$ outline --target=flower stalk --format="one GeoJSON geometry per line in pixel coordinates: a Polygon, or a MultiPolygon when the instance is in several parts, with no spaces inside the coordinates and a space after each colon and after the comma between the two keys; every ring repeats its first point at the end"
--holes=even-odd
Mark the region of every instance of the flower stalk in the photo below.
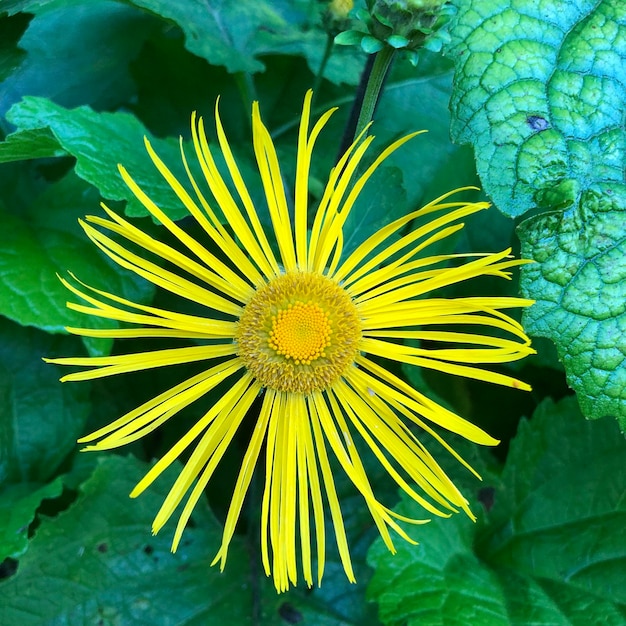
{"type": "Polygon", "coordinates": [[[389,46],[385,46],[376,54],[361,103],[359,116],[354,135],[355,140],[372,120],[374,116],[378,102],[382,93],[383,87],[396,51],[395,49],[389,46]]]}

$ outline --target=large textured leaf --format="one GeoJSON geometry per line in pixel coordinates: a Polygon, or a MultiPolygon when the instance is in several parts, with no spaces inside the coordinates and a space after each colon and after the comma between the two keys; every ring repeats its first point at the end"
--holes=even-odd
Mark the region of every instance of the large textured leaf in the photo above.
{"type": "Polygon", "coordinates": [[[528,332],[549,337],[556,343],[560,358],[565,366],[568,382],[577,392],[582,411],[589,418],[598,418],[608,415],[618,419],[622,431],[626,431],[626,262],[626,194],[607,211],[600,211],[584,223],[582,217],[591,204],[574,208],[563,214],[549,214],[524,223],[519,230],[523,243],[522,254],[539,262],[523,269],[522,288],[525,295],[536,299],[537,303],[526,313],[525,322],[528,332]]]}
{"type": "MultiPolygon", "coordinates": [[[[400,545],[398,554],[392,557],[378,541],[370,551],[370,563],[376,568],[369,595],[379,603],[380,617],[385,625],[430,626],[445,624],[483,624],[491,626],[563,626],[595,624],[625,625],[626,621],[626,593],[622,584],[626,558],[626,503],[623,496],[626,491],[626,444],[611,419],[593,423],[583,420],[574,401],[571,397],[556,404],[548,401],[539,407],[530,421],[521,423],[500,478],[490,475],[482,485],[475,480],[472,489],[464,489],[480,519],[475,525],[462,514],[449,519],[436,519],[415,533],[421,544],[418,548],[400,545]],[[478,493],[488,512],[479,511],[478,493]]],[[[398,511],[405,515],[420,516],[417,506],[405,500],[398,511]]]]}
{"type": "Polygon", "coordinates": [[[523,268],[522,292],[538,302],[526,315],[526,328],[532,334],[549,337],[555,342],[571,386],[577,391],[584,414],[591,419],[613,414],[626,430],[626,270],[625,259],[626,187],[626,131],[624,127],[626,60],[626,3],[616,0],[570,2],[546,0],[457,0],[459,11],[452,30],[453,42],[450,51],[456,62],[456,80],[451,105],[454,117],[452,128],[455,141],[474,144],[479,173],[488,192],[502,211],[511,216],[547,211],[530,218],[519,228],[523,255],[539,263],[523,268]]]}

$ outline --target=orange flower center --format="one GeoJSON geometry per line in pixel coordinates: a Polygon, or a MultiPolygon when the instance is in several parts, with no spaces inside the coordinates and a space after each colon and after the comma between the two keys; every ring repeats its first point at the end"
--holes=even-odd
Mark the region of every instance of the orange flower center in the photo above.
{"type": "Polygon", "coordinates": [[[295,364],[309,364],[317,358],[326,356],[325,350],[330,344],[330,336],[332,332],[328,314],[318,305],[312,302],[305,303],[297,301],[293,304],[289,304],[286,309],[279,310],[277,314],[272,317],[272,327],[270,334],[269,346],[278,354],[294,360],[295,364]]]}
{"type": "Polygon", "coordinates": [[[238,354],[250,372],[264,385],[279,391],[309,394],[329,387],[352,366],[358,353],[361,329],[357,308],[346,291],[334,281],[319,274],[303,272],[291,272],[275,278],[256,292],[246,306],[240,320],[237,334],[238,354]]]}

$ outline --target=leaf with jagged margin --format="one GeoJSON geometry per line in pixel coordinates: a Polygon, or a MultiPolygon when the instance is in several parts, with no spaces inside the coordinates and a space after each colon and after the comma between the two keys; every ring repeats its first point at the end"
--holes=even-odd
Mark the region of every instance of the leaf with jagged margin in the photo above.
{"type": "Polygon", "coordinates": [[[42,158],[68,156],[68,154],[60,145],[58,141],[49,128],[42,128],[31,130],[19,131],[8,135],[4,142],[0,143],[0,163],[4,163],[42,158]]]}
{"type": "Polygon", "coordinates": [[[626,131],[623,124],[626,107],[626,3],[616,0],[557,3],[547,0],[532,3],[509,0],[457,0],[458,12],[451,30],[453,41],[449,51],[456,64],[456,80],[451,102],[453,136],[457,142],[474,144],[478,170],[486,189],[502,212],[514,217],[537,210],[544,211],[521,224],[522,255],[538,262],[522,268],[522,294],[538,301],[524,316],[528,333],[553,339],[566,370],[568,382],[576,391],[586,417],[615,416],[626,431],[626,247],[626,184],[626,131]]]}
{"type": "Polygon", "coordinates": [[[29,483],[20,483],[7,486],[0,491],[0,563],[9,557],[16,559],[26,552],[28,545],[28,530],[35,517],[36,511],[44,499],[55,498],[61,494],[63,487],[62,479],[58,478],[52,482],[45,485],[29,483]]]}
{"type": "MultiPolygon", "coordinates": [[[[188,212],[159,173],[143,147],[144,136],[148,136],[155,150],[180,180],[186,180],[186,175],[182,166],[178,141],[174,139],[153,139],[138,119],[127,113],[96,112],[86,106],[68,110],[44,98],[26,96],[22,101],[13,106],[6,117],[19,128],[13,141],[18,141],[22,132],[48,128],[63,150],[77,158],[75,170],[79,176],[96,187],[104,198],[112,200],[124,200],[128,203],[126,213],[135,216],[144,216],[148,213],[123,181],[117,169],[118,164],[123,164],[136,181],[150,196],[154,202],[174,220],[184,217],[188,212]]],[[[0,144],[0,158],[4,150],[12,148],[2,148],[7,144],[0,144]]]]}
{"type": "MultiPolygon", "coordinates": [[[[437,518],[412,533],[421,545],[398,544],[398,554],[390,555],[380,540],[370,549],[369,562],[375,569],[368,596],[378,602],[381,621],[387,626],[439,626],[443,624],[483,624],[491,626],[585,626],[591,624],[626,625],[626,591],[622,582],[626,564],[626,472],[626,444],[612,419],[591,423],[583,419],[573,398],[567,398],[556,404],[549,400],[540,405],[530,421],[523,421],[513,441],[501,476],[489,475],[477,464],[486,481],[468,483],[467,474],[453,467],[448,472],[461,488],[478,517],[477,524],[461,513],[449,519],[437,518]]],[[[416,504],[405,497],[396,512],[415,518],[423,515],[416,504]]]]}
{"type": "MultiPolygon", "coordinates": [[[[8,137],[8,141],[0,144],[0,163],[4,154],[12,155],[15,151],[14,145],[20,146],[29,141],[25,133],[36,133],[35,142],[46,137],[46,133],[50,131],[63,151],[76,158],[75,172],[80,177],[96,187],[105,200],[123,200],[127,202],[125,213],[132,217],[144,217],[150,214],[122,180],[117,165],[122,164],[140,187],[173,221],[189,216],[189,212],[159,172],[147,153],[144,144],[144,137],[148,137],[155,151],[183,186],[188,177],[182,162],[179,141],[173,138],[161,139],[152,137],[143,124],[132,114],[97,112],[86,106],[68,110],[44,98],[25,97],[22,101],[14,105],[6,116],[19,130],[8,137]]],[[[245,180],[251,179],[250,172],[256,168],[246,155],[233,149],[245,180]]],[[[202,174],[196,161],[193,147],[186,142],[185,150],[193,175],[201,184],[202,174]]],[[[224,160],[219,152],[215,156],[218,168],[225,172],[224,160]]],[[[257,197],[260,183],[254,181],[250,188],[253,199],[257,197]]],[[[202,192],[212,201],[210,191],[206,188],[202,192]]],[[[193,189],[187,181],[188,192],[193,195],[193,189]]]]}

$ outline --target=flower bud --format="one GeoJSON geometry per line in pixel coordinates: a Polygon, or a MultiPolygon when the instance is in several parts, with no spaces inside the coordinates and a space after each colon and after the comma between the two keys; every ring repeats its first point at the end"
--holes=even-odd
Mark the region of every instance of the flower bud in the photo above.
{"type": "Polygon", "coordinates": [[[422,48],[438,52],[450,37],[444,28],[455,11],[454,7],[445,0],[367,0],[367,11],[361,10],[356,13],[361,22],[362,26],[342,33],[335,39],[336,43],[347,45],[359,44],[363,50],[369,53],[377,52],[386,46],[407,51],[409,58],[413,63],[417,63],[417,51],[422,48]]]}
{"type": "Polygon", "coordinates": [[[322,14],[322,23],[326,32],[334,36],[348,28],[349,22],[349,14],[354,5],[353,0],[332,0],[327,3],[326,8],[322,14]]]}

